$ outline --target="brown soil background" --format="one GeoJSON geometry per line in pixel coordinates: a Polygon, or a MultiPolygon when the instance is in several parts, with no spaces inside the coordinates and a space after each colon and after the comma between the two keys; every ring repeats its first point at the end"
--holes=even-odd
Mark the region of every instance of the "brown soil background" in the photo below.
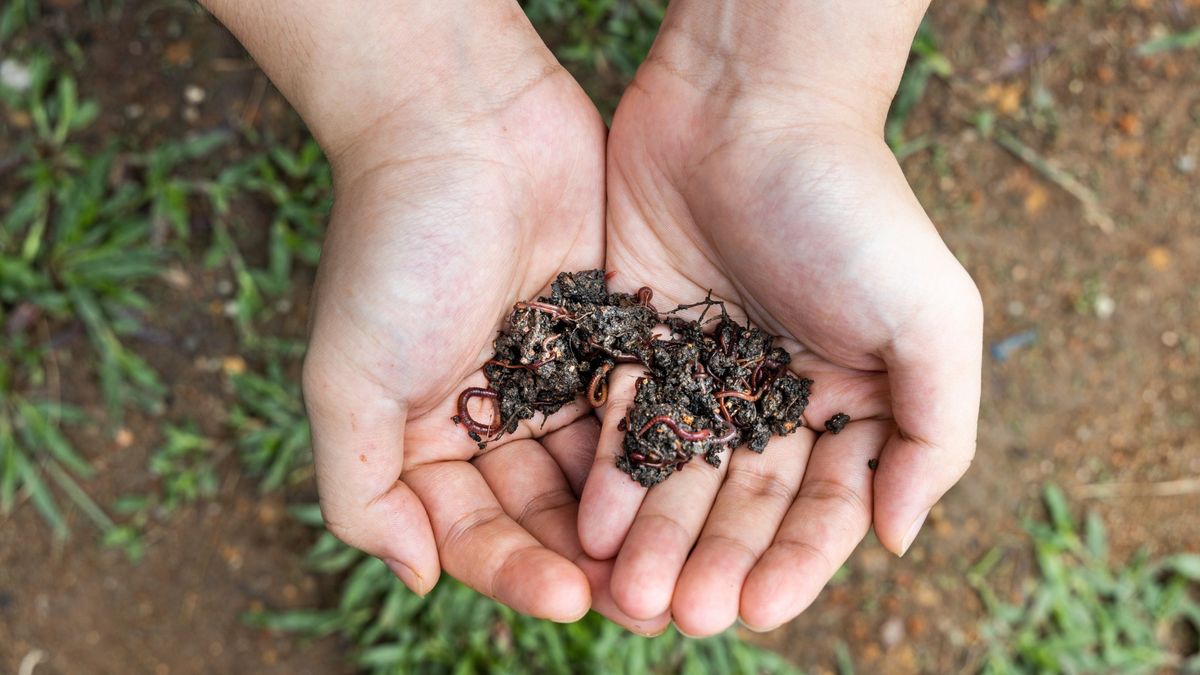
{"type": "MultiPolygon", "coordinates": [[[[1200,0],[1063,3],[1057,10],[1041,2],[936,2],[930,17],[940,49],[955,67],[952,77],[933,82],[906,127],[909,139],[927,135],[932,145],[904,160],[904,170],[947,241],[977,281],[987,305],[986,347],[1021,331],[1036,330],[1037,341],[1001,361],[986,355],[978,460],[968,475],[937,509],[909,555],[897,561],[871,540],[859,548],[843,574],[801,619],[759,639],[814,673],[834,671],[833,644],[845,640],[861,673],[956,672],[970,668],[982,650],[975,631],[983,609],[964,580],[965,569],[994,546],[1006,553],[992,580],[1013,598],[1032,569],[1018,517],[1036,510],[1039,486],[1053,480],[1106,520],[1118,559],[1143,546],[1154,554],[1200,550],[1200,495],[1087,499],[1081,486],[1110,482],[1146,484],[1200,475],[1200,174],[1184,170],[1200,157],[1200,69],[1196,50],[1138,58],[1133,49],[1147,39],[1200,24],[1200,0]],[[1088,222],[1078,201],[975,129],[971,116],[983,110],[994,112],[997,125],[1094,189],[1117,228],[1108,234],[1088,222]]],[[[37,673],[346,673],[337,641],[306,642],[246,628],[238,616],[248,609],[302,607],[329,600],[334,586],[303,571],[300,558],[312,535],[285,517],[285,504],[312,497],[302,491],[265,498],[226,461],[217,502],[181,510],[171,521],[152,530],[146,560],[132,566],[120,552],[101,550],[77,513],[72,541],[57,547],[30,507],[0,523],[0,672],[11,672],[35,648],[47,654],[37,673]]],[[[112,132],[146,147],[161,139],[245,120],[283,140],[302,133],[292,113],[227,33],[203,16],[154,3],[128,2],[119,22],[94,22],[78,1],[55,0],[42,28],[47,39],[70,34],[84,47],[87,61],[81,92],[103,105],[97,136],[112,132]],[[204,89],[205,101],[191,106],[183,94],[190,84],[204,89]]],[[[220,439],[230,397],[218,364],[236,352],[235,335],[221,314],[220,273],[197,263],[182,270],[190,286],[164,285],[153,297],[173,310],[155,318],[170,340],[146,350],[172,389],[168,418],[199,420],[202,430],[220,439]]],[[[122,448],[97,425],[75,436],[101,472],[89,486],[101,502],[151,485],[144,459],[159,441],[158,420],[131,415],[132,442],[122,448]]],[[[87,363],[73,363],[69,347],[58,355],[64,393],[102,415],[87,363]]],[[[300,335],[309,278],[299,275],[286,333],[300,335]]],[[[6,120],[0,154],[20,130],[19,120],[6,120]]],[[[254,251],[256,217],[251,211],[244,242],[254,251]]]]}

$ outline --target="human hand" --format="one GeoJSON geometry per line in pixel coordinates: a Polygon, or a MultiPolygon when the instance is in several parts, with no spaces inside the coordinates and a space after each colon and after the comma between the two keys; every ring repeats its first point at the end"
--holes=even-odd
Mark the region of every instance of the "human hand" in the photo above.
{"type": "Polygon", "coordinates": [[[612,374],[600,445],[582,497],[579,528],[585,551],[598,560],[617,556],[611,587],[617,606],[632,617],[656,616],[669,608],[680,630],[695,636],[718,633],[739,617],[752,629],[771,629],[803,612],[873,524],[882,545],[900,556],[907,550],[933,504],[965,472],[973,454],[980,387],[982,308],[975,285],[938,237],[882,138],[882,126],[920,10],[898,28],[892,69],[867,73],[851,65],[770,53],[783,38],[760,41],[746,54],[735,47],[745,40],[742,16],[704,17],[685,1],[673,5],[652,53],[618,107],[609,141],[607,265],[624,291],[651,285],[660,310],[702,298],[709,289],[735,314],[779,335],[793,358],[791,370],[816,381],[806,416],[810,429],[772,439],[763,455],[737,449],[716,469],[696,463],[648,492],[615,467],[622,434],[615,426],[631,400],[638,369],[626,365],[612,374]],[[821,434],[823,421],[842,411],[854,419],[839,435],[821,434]]]}
{"type": "Polygon", "coordinates": [[[633,630],[649,634],[666,627],[667,615],[633,620],[616,609],[607,592],[612,562],[600,563],[583,554],[576,532],[577,497],[594,452],[598,427],[587,403],[569,405],[547,419],[534,418],[482,451],[452,419],[462,390],[486,384],[479,367],[491,356],[496,329],[515,302],[544,293],[559,270],[599,267],[603,263],[604,125],[585,95],[542,44],[515,2],[487,0],[465,8],[424,3],[332,5],[313,0],[273,8],[274,0],[209,0],[208,4],[238,35],[302,114],[334,165],[335,202],[313,296],[309,349],[304,368],[304,393],[312,428],[320,501],[328,529],[349,544],[381,558],[416,593],[430,591],[442,569],[474,588],[525,614],[562,621],[578,620],[591,606],[633,630]]]}

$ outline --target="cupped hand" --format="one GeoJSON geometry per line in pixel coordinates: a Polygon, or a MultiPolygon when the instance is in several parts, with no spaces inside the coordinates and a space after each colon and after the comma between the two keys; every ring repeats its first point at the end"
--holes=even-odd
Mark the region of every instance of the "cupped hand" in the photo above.
{"type": "Polygon", "coordinates": [[[627,366],[613,375],[600,444],[582,499],[579,526],[584,550],[597,560],[617,556],[610,587],[618,607],[633,618],[651,618],[669,609],[682,632],[709,636],[739,619],[754,629],[771,629],[803,611],[873,525],[881,544],[900,556],[908,549],[932,505],[965,472],[973,455],[980,388],[982,309],[975,285],[938,236],[881,137],[883,111],[843,105],[836,95],[794,84],[765,69],[690,69],[657,45],[617,109],[608,145],[607,265],[624,291],[651,285],[659,310],[702,299],[709,290],[735,314],[777,334],[793,356],[792,371],[816,381],[804,430],[772,439],[762,456],[743,448],[726,455],[719,470],[697,461],[648,492],[615,467],[622,434],[616,427],[631,399],[638,369],[627,366]],[[838,435],[823,433],[823,422],[840,411],[854,420],[838,435]]]}
{"type": "MultiPolygon", "coordinates": [[[[545,419],[532,419],[482,451],[452,419],[464,388],[487,385],[479,368],[491,356],[495,332],[515,302],[544,293],[558,271],[599,267],[603,264],[604,126],[589,100],[539,43],[521,57],[535,60],[518,82],[485,82],[469,91],[504,93],[493,100],[472,94],[425,117],[381,118],[333,153],[336,199],[314,294],[310,346],[304,369],[304,392],[312,426],[321,506],[329,529],[345,542],[379,557],[416,593],[428,593],[442,570],[522,613],[562,621],[577,620],[592,606],[634,630],[653,633],[665,627],[667,616],[630,619],[614,607],[607,593],[611,563],[597,563],[583,554],[576,532],[577,494],[592,460],[598,427],[589,405],[576,403],[545,419]]],[[[483,424],[491,421],[492,409],[477,398],[469,411],[483,424]]]]}

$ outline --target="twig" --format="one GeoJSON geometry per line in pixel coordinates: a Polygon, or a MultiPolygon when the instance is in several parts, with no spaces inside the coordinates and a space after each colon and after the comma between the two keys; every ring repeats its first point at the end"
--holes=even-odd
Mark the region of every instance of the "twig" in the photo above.
{"type": "Polygon", "coordinates": [[[242,121],[245,126],[252,127],[256,123],[260,109],[264,99],[267,89],[268,80],[263,73],[259,72],[256,75],[248,96],[243,107],[243,112],[242,121]]]}
{"type": "Polygon", "coordinates": [[[1164,497],[1200,494],[1200,477],[1149,483],[1107,483],[1089,484],[1080,486],[1074,491],[1078,497],[1086,499],[1106,499],[1122,497],[1164,497]]]}
{"type": "Polygon", "coordinates": [[[18,667],[17,675],[33,675],[35,668],[45,661],[45,652],[39,649],[33,649],[22,658],[18,667]]]}
{"type": "Polygon", "coordinates": [[[1096,193],[1073,176],[1011,134],[998,129],[992,139],[1003,148],[1038,171],[1042,176],[1051,181],[1077,199],[1083,206],[1085,219],[1106,234],[1115,232],[1115,222],[1101,204],[1096,193]]]}

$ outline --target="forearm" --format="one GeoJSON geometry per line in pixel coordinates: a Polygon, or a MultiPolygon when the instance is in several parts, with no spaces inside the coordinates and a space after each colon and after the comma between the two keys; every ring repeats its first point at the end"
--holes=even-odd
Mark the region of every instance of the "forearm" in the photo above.
{"type": "Polygon", "coordinates": [[[400,123],[467,114],[510,97],[514,89],[542,73],[554,61],[514,0],[338,0],[201,0],[206,7],[236,35],[270,78],[300,113],[330,156],[340,155],[366,129],[376,126],[384,119],[400,123]]]}
{"type": "Polygon", "coordinates": [[[731,85],[772,88],[775,95],[828,96],[837,107],[852,108],[873,123],[881,124],[904,69],[913,37],[930,0],[848,0],[835,2],[815,0],[673,0],[652,54],[693,79],[693,84],[716,91],[731,85]]]}

